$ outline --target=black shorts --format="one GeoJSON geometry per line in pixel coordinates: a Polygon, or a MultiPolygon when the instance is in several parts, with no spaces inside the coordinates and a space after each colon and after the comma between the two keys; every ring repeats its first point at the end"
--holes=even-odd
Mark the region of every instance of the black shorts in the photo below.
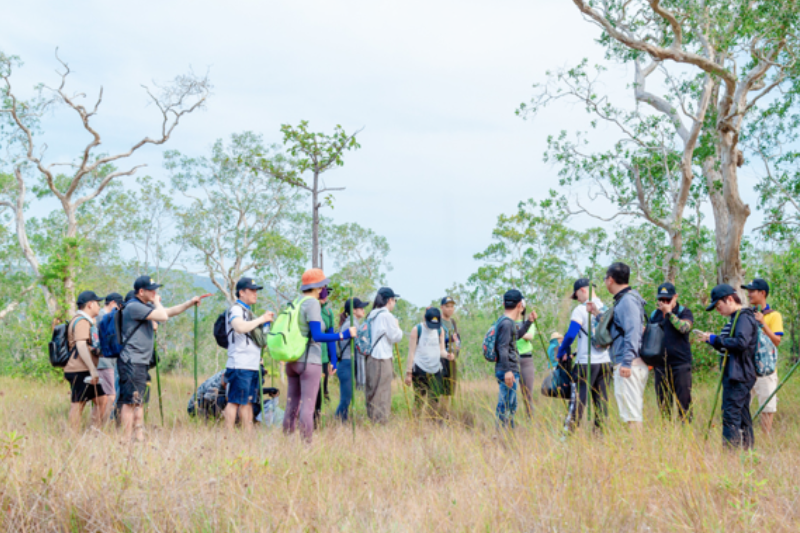
{"type": "Polygon", "coordinates": [[[424,372],[418,367],[415,364],[412,371],[412,383],[415,393],[420,396],[428,396],[433,399],[437,399],[442,396],[444,387],[443,380],[442,371],[432,374],[424,372]]]}
{"type": "Polygon", "coordinates": [[[149,402],[149,383],[150,385],[149,364],[143,364],[127,363],[119,359],[118,366],[120,389],[120,394],[117,400],[118,404],[139,406],[149,402]]]}
{"type": "Polygon", "coordinates": [[[90,372],[87,371],[83,372],[75,372],[65,373],[64,377],[71,387],[71,403],[81,403],[93,400],[106,395],[100,383],[93,385],[85,383],[85,379],[90,376],[90,372]]]}

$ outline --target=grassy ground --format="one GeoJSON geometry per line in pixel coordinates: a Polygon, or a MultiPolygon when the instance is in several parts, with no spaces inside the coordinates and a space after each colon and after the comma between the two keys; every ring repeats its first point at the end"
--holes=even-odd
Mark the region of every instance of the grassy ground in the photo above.
{"type": "Polygon", "coordinates": [[[489,381],[464,383],[453,421],[409,420],[402,390],[396,380],[394,420],[386,427],[371,427],[363,419],[363,396],[359,396],[358,425],[354,443],[350,425],[342,427],[327,417],[310,446],[263,427],[252,439],[189,420],[184,409],[193,383],[189,378],[167,377],[164,384],[166,424],[160,425],[156,400],[149,414],[146,445],[122,445],[114,428],[71,436],[66,429],[68,386],[0,378],[0,531],[14,531],[506,531],[800,531],[800,411],[797,406],[800,386],[790,386],[782,396],[774,436],[769,441],[758,431],[754,453],[728,453],[721,448],[718,423],[706,444],[702,436],[711,400],[713,385],[697,386],[698,416],[694,426],[662,425],[656,414],[651,382],[646,394],[646,424],[641,436],[632,435],[618,422],[612,401],[611,421],[603,437],[584,430],[564,442],[557,430],[564,410],[561,402],[536,396],[534,421],[523,421],[513,434],[497,434],[491,421],[497,386],[489,381]]]}

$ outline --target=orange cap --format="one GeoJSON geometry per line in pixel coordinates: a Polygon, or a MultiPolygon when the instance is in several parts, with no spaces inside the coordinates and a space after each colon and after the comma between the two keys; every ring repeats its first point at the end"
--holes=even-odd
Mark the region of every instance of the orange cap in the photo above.
{"type": "Polygon", "coordinates": [[[325,275],[321,269],[317,268],[308,269],[302,276],[301,281],[301,291],[305,291],[311,289],[324,287],[330,283],[330,281],[325,275]]]}

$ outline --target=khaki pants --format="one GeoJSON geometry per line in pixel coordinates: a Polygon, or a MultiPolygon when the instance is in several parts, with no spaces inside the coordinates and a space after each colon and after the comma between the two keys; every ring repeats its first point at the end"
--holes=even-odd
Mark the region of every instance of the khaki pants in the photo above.
{"type": "Polygon", "coordinates": [[[366,361],[366,404],[368,417],[374,423],[379,423],[383,424],[387,422],[391,411],[391,403],[392,395],[391,386],[393,375],[393,370],[392,359],[375,359],[369,356],[366,361]]]}

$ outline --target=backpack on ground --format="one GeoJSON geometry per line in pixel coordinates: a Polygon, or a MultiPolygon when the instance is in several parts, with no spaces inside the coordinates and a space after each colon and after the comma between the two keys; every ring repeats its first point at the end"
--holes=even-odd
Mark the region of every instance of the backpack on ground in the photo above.
{"type": "MultiPolygon", "coordinates": [[[[775,372],[777,364],[777,349],[771,340],[763,330],[763,326],[759,323],[757,348],[755,354],[755,360],[757,376],[762,377],[770,375],[775,372]]],[[[771,310],[763,314],[769,314],[771,310]]]]}
{"type": "Polygon", "coordinates": [[[300,330],[299,318],[301,313],[301,305],[311,297],[301,297],[287,305],[276,318],[267,336],[267,344],[272,358],[278,361],[289,362],[297,361],[307,352],[311,339],[310,331],[306,338],[300,330]]]}
{"type": "Polygon", "coordinates": [[[370,319],[369,317],[357,328],[357,335],[355,343],[355,347],[358,352],[365,357],[370,357],[375,347],[386,334],[385,333],[378,337],[373,344],[372,337],[372,324],[377,316],[385,310],[378,310],[370,319]]]}
{"type": "Polygon", "coordinates": [[[116,308],[102,317],[98,326],[98,331],[100,343],[100,349],[104,358],[119,358],[123,347],[120,341],[121,335],[117,335],[117,324],[116,315],[122,315],[116,308]]]}
{"type": "MultiPolygon", "coordinates": [[[[497,329],[502,320],[506,319],[511,320],[509,317],[503,316],[496,321],[489,329],[484,337],[483,346],[483,355],[486,360],[491,363],[496,363],[498,358],[496,342],[497,333],[497,329]]],[[[514,332],[516,332],[516,325],[514,325],[514,332]]]]}
{"type": "Polygon", "coordinates": [[[70,322],[59,324],[54,328],[51,340],[48,344],[48,349],[50,362],[53,367],[62,368],[66,366],[73,355],[77,356],[77,350],[73,349],[70,351],[68,341],[68,332],[70,328],[74,331],[75,326],[80,319],[88,320],[85,316],[78,315],[70,322]]]}

